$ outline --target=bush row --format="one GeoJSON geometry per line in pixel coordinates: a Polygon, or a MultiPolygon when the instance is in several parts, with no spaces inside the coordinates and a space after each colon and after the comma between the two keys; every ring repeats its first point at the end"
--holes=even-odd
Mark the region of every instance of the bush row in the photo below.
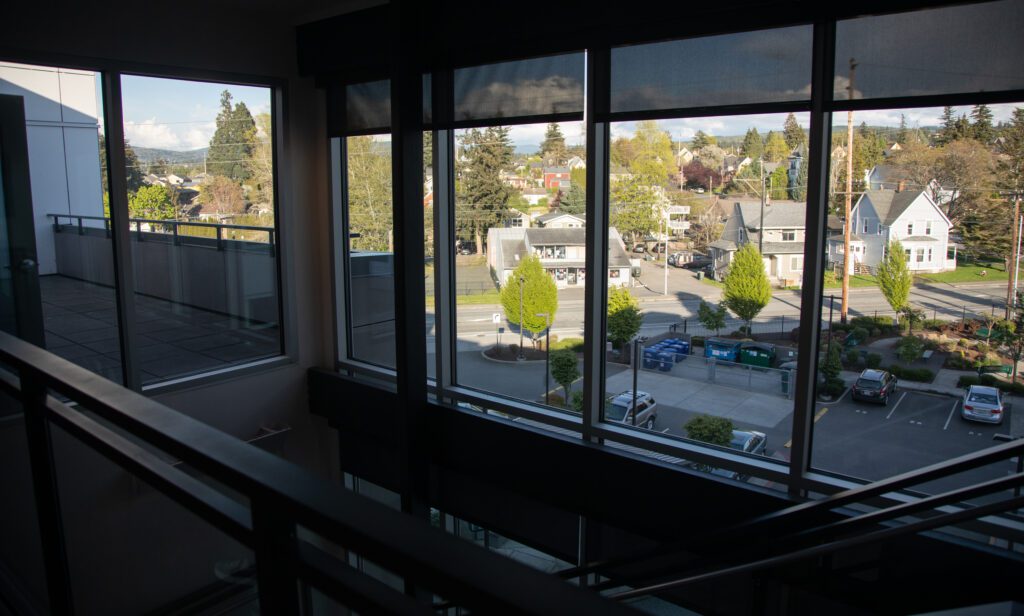
{"type": "Polygon", "coordinates": [[[1005,382],[989,374],[985,374],[980,376],[965,375],[960,377],[956,386],[965,388],[971,385],[984,385],[996,387],[1001,391],[1017,394],[1024,394],[1024,384],[1005,382]]]}
{"type": "Polygon", "coordinates": [[[899,379],[918,382],[931,382],[934,378],[934,374],[931,370],[924,368],[908,368],[893,364],[887,370],[899,379]]]}

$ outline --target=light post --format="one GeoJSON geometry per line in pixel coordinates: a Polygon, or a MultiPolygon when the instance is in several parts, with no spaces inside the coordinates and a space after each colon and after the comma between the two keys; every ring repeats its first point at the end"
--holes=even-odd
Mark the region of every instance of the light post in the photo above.
{"type": "Polygon", "coordinates": [[[519,325],[520,333],[520,340],[519,349],[517,357],[517,360],[525,360],[525,355],[523,351],[523,333],[525,318],[524,320],[523,307],[523,297],[525,278],[521,275],[519,278],[519,287],[520,285],[519,293],[520,297],[519,308],[520,308],[519,313],[520,321],[519,325]]]}
{"type": "Polygon", "coordinates": [[[638,372],[641,359],[641,353],[642,343],[646,341],[647,337],[643,336],[639,336],[633,340],[633,376],[632,399],[631,411],[632,413],[632,426],[636,426],[637,413],[638,383],[638,372]]]}
{"type": "Polygon", "coordinates": [[[544,317],[546,326],[545,339],[545,405],[549,404],[550,380],[550,369],[549,365],[550,357],[550,313],[546,312],[542,313],[538,313],[534,316],[540,317],[544,317]]]}

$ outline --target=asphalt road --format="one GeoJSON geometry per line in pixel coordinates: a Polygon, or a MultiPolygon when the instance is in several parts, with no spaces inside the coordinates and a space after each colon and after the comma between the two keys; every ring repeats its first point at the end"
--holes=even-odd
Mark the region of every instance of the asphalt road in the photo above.
{"type": "MultiPolygon", "coordinates": [[[[911,304],[926,311],[928,317],[953,319],[966,315],[990,313],[994,309],[998,315],[1005,298],[1005,286],[1001,283],[972,283],[959,285],[940,284],[914,287],[911,292],[911,304]]],[[[702,283],[686,284],[686,289],[673,291],[671,285],[669,297],[641,297],[641,306],[644,317],[642,333],[648,335],[664,330],[670,325],[687,319],[695,325],[697,311],[701,301],[717,302],[720,298],[720,288],[702,283]]],[[[460,305],[456,311],[458,336],[463,339],[474,338],[481,334],[494,333],[493,314],[502,312],[500,305],[460,305]]],[[[584,306],[579,292],[562,291],[552,333],[564,336],[582,334],[584,306]]],[[[780,328],[787,330],[796,325],[800,312],[800,291],[779,290],[774,294],[771,301],[758,317],[763,320],[785,316],[788,321],[780,328]],[[792,319],[792,327],[787,323],[792,319]]],[[[852,289],[850,295],[850,315],[891,314],[891,308],[876,287],[852,289]]],[[[825,299],[822,317],[827,321],[830,301],[825,299]]],[[[839,295],[836,289],[834,318],[838,319],[839,295]]],[[[427,314],[428,329],[432,335],[433,315],[427,314]]],[[[735,320],[730,320],[727,328],[739,325],[735,320]]]]}

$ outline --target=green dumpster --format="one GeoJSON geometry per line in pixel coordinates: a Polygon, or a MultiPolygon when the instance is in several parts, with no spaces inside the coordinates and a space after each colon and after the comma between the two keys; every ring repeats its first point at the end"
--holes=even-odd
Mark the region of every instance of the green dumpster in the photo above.
{"type": "Polygon", "coordinates": [[[741,364],[766,368],[771,367],[775,357],[775,350],[773,345],[757,343],[743,343],[740,349],[739,360],[741,364]]]}

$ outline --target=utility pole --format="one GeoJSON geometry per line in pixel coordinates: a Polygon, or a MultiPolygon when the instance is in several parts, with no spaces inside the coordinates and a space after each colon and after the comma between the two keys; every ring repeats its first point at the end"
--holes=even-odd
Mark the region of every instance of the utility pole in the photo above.
{"type": "MultiPolygon", "coordinates": [[[[853,160],[853,112],[851,108],[848,112],[847,133],[847,167],[846,190],[844,212],[844,251],[841,306],[840,319],[843,324],[847,322],[849,295],[849,272],[852,261],[850,257],[851,224],[852,188],[853,160]]],[[[854,93],[854,77],[857,64],[852,57],[849,63],[850,70],[848,88],[848,99],[852,101],[854,93]]]]}
{"type": "Polygon", "coordinates": [[[759,160],[761,188],[760,195],[760,217],[759,224],[761,228],[758,235],[759,239],[759,245],[758,247],[759,253],[763,255],[764,216],[764,212],[766,200],[765,185],[764,162],[763,155],[759,160]]]}
{"type": "MultiPolygon", "coordinates": [[[[1014,268],[1013,273],[1008,278],[1006,309],[1005,318],[1008,320],[1012,318],[1017,280],[1016,274],[1018,261],[1020,256],[1020,250],[1019,246],[1020,240],[1018,229],[1018,219],[1020,215],[1020,196],[1019,187],[1015,185],[1014,197],[1014,213],[1012,227],[1012,236],[1011,249],[1013,252],[1010,262],[1014,268]]],[[[1020,181],[1015,179],[1016,185],[1020,181]]],[[[1015,173],[1018,177],[1020,173],[1015,173]]],[[[1010,274],[1009,268],[1007,271],[1010,274]]]]}

